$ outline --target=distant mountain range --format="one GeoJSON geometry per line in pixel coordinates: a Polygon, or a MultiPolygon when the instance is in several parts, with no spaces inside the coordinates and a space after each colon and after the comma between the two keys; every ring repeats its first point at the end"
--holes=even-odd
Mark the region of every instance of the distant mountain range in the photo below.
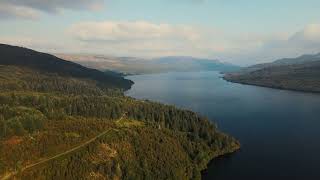
{"type": "Polygon", "coordinates": [[[277,60],[271,63],[260,64],[244,68],[239,71],[231,73],[226,74],[224,78],[229,81],[247,84],[276,88],[294,90],[300,91],[315,92],[320,92],[320,53],[312,55],[305,55],[295,58],[289,58],[277,60]]]}
{"type": "Polygon", "coordinates": [[[85,66],[102,70],[108,69],[126,74],[140,74],[157,73],[168,72],[203,71],[217,71],[226,72],[238,70],[240,67],[228,63],[224,63],[217,60],[196,58],[192,57],[184,56],[175,56],[163,57],[151,59],[142,59],[130,57],[117,57],[107,56],[87,55],[83,55],[57,54],[58,57],[79,63],[85,66]]]}
{"type": "Polygon", "coordinates": [[[265,68],[273,67],[278,66],[293,65],[297,65],[311,62],[320,61],[320,53],[312,55],[303,55],[296,58],[285,58],[281,59],[268,63],[257,64],[252,66],[246,67],[241,69],[239,72],[250,72],[265,68]]]}
{"type": "Polygon", "coordinates": [[[166,66],[169,70],[174,71],[199,71],[203,70],[212,71],[224,71],[222,72],[228,71],[232,71],[240,69],[240,67],[238,66],[227,63],[222,62],[218,60],[208,59],[197,58],[185,56],[173,56],[169,57],[165,57],[157,58],[152,61],[155,65],[166,66]]]}

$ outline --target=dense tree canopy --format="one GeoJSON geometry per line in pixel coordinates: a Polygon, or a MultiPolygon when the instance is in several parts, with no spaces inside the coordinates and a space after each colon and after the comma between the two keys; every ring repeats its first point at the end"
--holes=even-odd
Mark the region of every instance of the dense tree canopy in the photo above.
{"type": "Polygon", "coordinates": [[[8,65],[0,65],[0,178],[8,174],[23,179],[200,179],[200,172],[213,157],[234,151],[239,148],[239,143],[233,138],[218,131],[215,126],[206,119],[193,112],[162,104],[146,101],[140,101],[123,95],[123,89],[99,81],[93,78],[85,78],[58,73],[40,71],[28,66],[24,67],[8,65]],[[48,159],[42,163],[35,165],[35,163],[48,159]]]}

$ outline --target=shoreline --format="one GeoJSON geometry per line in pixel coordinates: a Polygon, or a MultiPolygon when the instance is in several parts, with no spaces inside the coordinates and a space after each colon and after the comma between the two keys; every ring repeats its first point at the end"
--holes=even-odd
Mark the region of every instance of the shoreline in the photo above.
{"type": "Polygon", "coordinates": [[[207,171],[209,166],[213,164],[215,160],[219,158],[223,158],[227,156],[231,156],[236,153],[240,151],[241,150],[241,146],[240,142],[237,141],[237,143],[238,143],[236,147],[232,148],[230,151],[226,151],[222,153],[220,153],[216,155],[212,155],[212,159],[211,157],[205,164],[205,167],[200,168],[200,172],[202,178],[203,176],[207,171]]]}
{"type": "MultiPolygon", "coordinates": [[[[231,150],[225,150],[225,151],[221,153],[215,154],[214,150],[212,150],[208,153],[210,157],[211,158],[205,159],[204,159],[202,163],[199,164],[199,172],[202,179],[203,174],[213,162],[215,160],[222,157],[229,156],[237,152],[241,149],[241,145],[239,141],[235,139],[235,143],[234,147],[231,148],[231,150]]],[[[130,88],[125,91],[129,91],[135,83],[135,82],[129,79],[127,80],[129,80],[133,82],[133,83],[130,88]]],[[[136,98],[129,96],[125,94],[124,95],[124,96],[136,99],[136,98]]],[[[156,103],[158,103],[166,105],[169,105],[164,103],[159,102],[156,103]]],[[[136,100],[142,101],[144,101],[140,99],[138,99],[136,100]]],[[[186,110],[192,111],[193,110],[185,109],[186,110]]],[[[218,73],[222,74],[221,72],[218,73]]],[[[170,105],[172,105],[171,103],[170,105]]],[[[174,104],[173,106],[175,106],[174,104]]],[[[182,107],[181,109],[183,109],[182,107]]],[[[213,123],[212,121],[211,123],[213,123]]]]}
{"type": "Polygon", "coordinates": [[[240,150],[241,152],[241,147],[239,144],[239,147],[229,152],[227,152],[223,154],[221,154],[212,158],[207,164],[207,167],[203,169],[199,172],[201,172],[201,177],[202,177],[207,174],[209,169],[207,168],[214,164],[215,160],[219,159],[223,159],[229,157],[230,157],[239,152],[240,150]]]}
{"type": "Polygon", "coordinates": [[[277,86],[271,86],[260,84],[245,82],[233,80],[229,79],[224,76],[222,77],[220,77],[224,80],[228,82],[240,84],[245,85],[247,85],[259,87],[268,88],[276,90],[284,90],[288,91],[301,93],[316,94],[320,95],[320,91],[305,90],[301,90],[290,88],[281,87],[277,86]]]}

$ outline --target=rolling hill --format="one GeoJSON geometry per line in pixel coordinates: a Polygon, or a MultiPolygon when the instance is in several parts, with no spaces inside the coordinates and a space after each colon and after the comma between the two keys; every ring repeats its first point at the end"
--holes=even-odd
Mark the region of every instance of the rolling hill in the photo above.
{"type": "Polygon", "coordinates": [[[314,55],[305,55],[295,58],[290,58],[278,60],[271,63],[262,64],[249,67],[243,69],[238,72],[230,73],[225,75],[224,79],[234,82],[275,88],[293,90],[300,91],[313,92],[320,93],[320,54],[316,54],[314,55]]]}
{"type": "Polygon", "coordinates": [[[242,68],[238,71],[236,72],[239,73],[243,73],[250,72],[258,70],[265,68],[280,66],[293,65],[297,65],[312,62],[316,61],[320,61],[320,53],[312,55],[304,55],[294,58],[285,58],[274,61],[269,63],[265,63],[253,65],[248,67],[242,68]]]}
{"type": "Polygon", "coordinates": [[[127,80],[120,76],[111,75],[94,69],[87,68],[78,64],[58,58],[52,55],[44,53],[38,52],[25,48],[18,47],[2,44],[0,44],[0,54],[1,56],[0,61],[0,65],[10,65],[28,68],[43,72],[56,74],[69,77],[91,79],[96,81],[102,85],[109,87],[125,89],[129,89],[133,83],[129,80],[127,80]]]}

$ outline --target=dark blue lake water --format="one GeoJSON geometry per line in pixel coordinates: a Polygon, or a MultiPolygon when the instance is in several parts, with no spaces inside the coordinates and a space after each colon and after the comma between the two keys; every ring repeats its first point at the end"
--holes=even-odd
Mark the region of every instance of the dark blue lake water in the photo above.
{"type": "Polygon", "coordinates": [[[229,156],[214,160],[209,166],[208,170],[203,173],[203,179],[221,179],[225,180],[242,179],[246,180],[277,179],[292,179],[320,180],[320,95],[259,87],[239,84],[227,82],[222,79],[220,74],[216,72],[188,72],[186,73],[172,73],[131,76],[127,77],[135,82],[133,88],[127,92],[127,95],[140,99],[148,99],[168,104],[173,104],[179,107],[187,108],[205,115],[218,124],[219,129],[237,138],[242,143],[242,150],[229,156]]]}

